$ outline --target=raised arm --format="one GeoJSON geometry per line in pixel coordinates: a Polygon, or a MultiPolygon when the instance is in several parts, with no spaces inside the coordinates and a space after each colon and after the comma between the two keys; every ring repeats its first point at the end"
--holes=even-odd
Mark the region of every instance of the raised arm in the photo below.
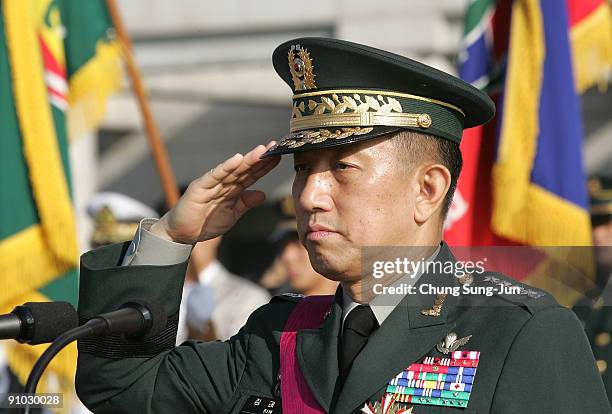
{"type": "MultiPolygon", "coordinates": [[[[100,313],[112,311],[131,298],[143,298],[161,304],[169,315],[168,324],[161,334],[145,340],[132,340],[114,336],[79,341],[79,356],[76,381],[78,395],[89,408],[96,412],[137,412],[141,413],[164,412],[220,412],[221,408],[230,406],[245,365],[249,339],[251,333],[248,325],[229,341],[209,343],[188,342],[179,347],[174,347],[178,320],[178,313],[187,261],[178,264],[121,266],[128,247],[127,243],[110,246],[86,253],[81,260],[81,279],[79,301],[79,314],[83,322],[100,313]]],[[[176,207],[150,228],[151,232],[157,236],[176,243],[191,244],[218,236],[229,229],[248,209],[262,202],[266,196],[258,191],[248,191],[249,187],[278,164],[279,158],[260,160],[267,147],[259,146],[245,155],[237,154],[192,182],[176,207]]]]}

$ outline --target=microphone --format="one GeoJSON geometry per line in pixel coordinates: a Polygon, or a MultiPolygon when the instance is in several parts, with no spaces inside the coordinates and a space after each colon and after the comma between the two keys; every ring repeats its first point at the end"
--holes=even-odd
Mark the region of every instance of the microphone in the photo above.
{"type": "MultiPolygon", "coordinates": [[[[25,389],[25,393],[35,393],[38,382],[43,372],[54,356],[70,343],[77,339],[115,334],[121,334],[134,339],[145,339],[157,335],[165,329],[167,322],[167,314],[161,305],[141,299],[135,299],[127,302],[120,306],[118,310],[96,316],[81,326],[76,327],[64,333],[55,339],[52,343],[43,353],[35,364],[28,378],[25,389]]],[[[29,412],[29,404],[26,408],[26,413],[29,412]]]]}
{"type": "Polygon", "coordinates": [[[15,307],[11,313],[0,316],[0,340],[5,339],[14,339],[21,343],[26,343],[33,345],[51,342],[61,334],[78,326],[78,316],[76,311],[70,303],[66,302],[29,302],[22,305],[15,307]]]}
{"type": "Polygon", "coordinates": [[[88,328],[88,332],[78,338],[97,336],[101,336],[113,334],[124,334],[127,338],[138,339],[143,339],[151,337],[161,332],[166,326],[167,320],[167,316],[162,306],[142,299],[138,299],[127,302],[120,306],[118,310],[100,315],[93,318],[83,325],[83,328],[88,328]]]}

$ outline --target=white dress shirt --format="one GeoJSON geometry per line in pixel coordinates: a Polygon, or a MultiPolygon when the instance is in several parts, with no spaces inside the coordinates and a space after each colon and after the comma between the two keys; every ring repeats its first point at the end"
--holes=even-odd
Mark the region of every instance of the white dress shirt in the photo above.
{"type": "MultiPolygon", "coordinates": [[[[369,304],[379,325],[383,325],[382,324],[404,297],[404,295],[392,294],[383,294],[377,295],[369,302],[369,304]]],[[[400,278],[389,286],[396,287],[403,285],[408,286],[414,286],[420,278],[426,266],[419,267],[419,271],[412,275],[407,275],[400,278]]],[[[347,292],[343,292],[343,323],[350,311],[360,305],[360,303],[355,302],[347,292]]],[[[440,245],[434,252],[424,263],[430,263],[438,254],[440,250],[440,245]]]]}

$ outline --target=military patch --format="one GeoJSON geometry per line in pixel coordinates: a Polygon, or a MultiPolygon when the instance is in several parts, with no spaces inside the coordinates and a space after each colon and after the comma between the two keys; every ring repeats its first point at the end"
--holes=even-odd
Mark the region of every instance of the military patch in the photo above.
{"type": "Polygon", "coordinates": [[[457,334],[453,332],[449,332],[441,342],[436,345],[437,350],[443,354],[447,354],[457,350],[459,346],[463,346],[468,342],[471,337],[471,335],[458,339],[457,334]]]}
{"type": "Polygon", "coordinates": [[[287,292],[288,293],[284,293],[281,295],[286,297],[300,299],[305,297],[303,294],[287,292]]]}
{"type": "Polygon", "coordinates": [[[529,297],[534,299],[538,299],[546,295],[544,293],[534,289],[528,289],[518,284],[513,283],[494,276],[485,276],[484,281],[497,285],[505,290],[510,290],[507,288],[514,288],[518,294],[525,295],[529,297]]]}
{"type": "Polygon", "coordinates": [[[463,408],[467,407],[472,388],[475,375],[479,360],[480,352],[466,350],[462,351],[453,351],[448,358],[430,357],[424,357],[420,363],[414,363],[389,381],[386,389],[387,393],[394,396],[394,403],[402,403],[434,405],[463,408]]]}
{"type": "Polygon", "coordinates": [[[240,410],[239,414],[282,414],[282,408],[281,401],[277,399],[270,398],[258,396],[250,396],[240,410]]]}
{"type": "Polygon", "coordinates": [[[284,293],[282,294],[273,296],[270,302],[272,303],[280,301],[298,302],[305,297],[304,295],[295,293],[284,293]]]}

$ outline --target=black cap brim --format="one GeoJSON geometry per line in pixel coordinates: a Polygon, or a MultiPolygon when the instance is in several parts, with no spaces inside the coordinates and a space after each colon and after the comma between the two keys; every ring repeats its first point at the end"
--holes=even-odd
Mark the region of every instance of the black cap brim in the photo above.
{"type": "MultiPolygon", "coordinates": [[[[354,134],[345,138],[329,138],[323,141],[315,143],[308,143],[298,139],[301,135],[319,131],[320,130],[309,130],[291,133],[287,135],[273,147],[264,154],[261,158],[265,158],[285,154],[302,152],[334,147],[368,140],[381,137],[387,135],[391,135],[400,131],[403,128],[380,126],[382,127],[373,127],[371,132],[359,135],[354,134]],[[296,143],[292,145],[292,141],[296,143]]],[[[339,128],[331,128],[332,134],[339,128]]]]}

